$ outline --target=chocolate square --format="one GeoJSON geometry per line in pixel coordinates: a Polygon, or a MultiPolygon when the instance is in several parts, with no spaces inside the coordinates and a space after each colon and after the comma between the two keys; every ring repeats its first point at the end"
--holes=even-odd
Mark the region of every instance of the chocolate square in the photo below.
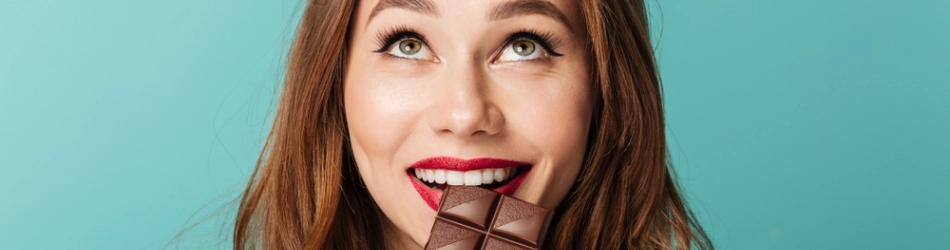
{"type": "Polygon", "coordinates": [[[536,249],[540,247],[553,215],[550,210],[509,196],[502,195],[493,191],[473,186],[448,186],[444,192],[441,201],[438,216],[431,230],[430,238],[424,249],[536,249]]]}

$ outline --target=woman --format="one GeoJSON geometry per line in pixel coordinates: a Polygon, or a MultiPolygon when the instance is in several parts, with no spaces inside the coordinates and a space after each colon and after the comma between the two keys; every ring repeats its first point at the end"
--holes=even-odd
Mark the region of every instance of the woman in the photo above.
{"type": "Polygon", "coordinates": [[[290,55],[289,68],[275,121],[257,168],[242,199],[234,234],[235,249],[418,249],[426,243],[441,191],[447,185],[480,185],[556,211],[545,244],[545,249],[709,249],[713,248],[680,196],[668,167],[660,86],[649,38],[643,1],[603,0],[519,0],[463,1],[415,0],[313,1],[308,5],[290,55]]]}

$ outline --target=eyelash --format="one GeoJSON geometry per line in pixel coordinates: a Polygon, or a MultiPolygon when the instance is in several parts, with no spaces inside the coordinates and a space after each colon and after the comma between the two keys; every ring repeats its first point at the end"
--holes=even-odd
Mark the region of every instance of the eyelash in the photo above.
{"type": "Polygon", "coordinates": [[[557,48],[561,41],[552,34],[547,32],[542,32],[535,30],[526,29],[522,29],[517,32],[513,33],[504,44],[503,50],[506,46],[510,46],[514,42],[523,39],[533,41],[540,45],[544,50],[546,52],[552,56],[558,57],[559,56],[564,56],[553,49],[557,48]]]}
{"type": "Polygon", "coordinates": [[[388,51],[395,43],[407,38],[412,38],[421,41],[424,45],[428,46],[428,42],[419,34],[413,30],[407,27],[403,26],[397,26],[386,31],[378,34],[376,38],[377,42],[383,46],[374,52],[379,53],[383,53],[388,51]]]}
{"type": "MultiPolygon", "coordinates": [[[[516,41],[523,39],[533,41],[543,48],[550,56],[563,56],[563,54],[557,53],[554,49],[558,47],[561,42],[553,34],[530,29],[523,29],[513,33],[506,40],[502,49],[516,41]]],[[[408,38],[419,40],[423,45],[428,46],[426,39],[412,29],[404,26],[396,26],[384,32],[379,33],[376,38],[378,44],[382,45],[380,49],[373,51],[377,53],[386,53],[395,43],[408,38]]]]}

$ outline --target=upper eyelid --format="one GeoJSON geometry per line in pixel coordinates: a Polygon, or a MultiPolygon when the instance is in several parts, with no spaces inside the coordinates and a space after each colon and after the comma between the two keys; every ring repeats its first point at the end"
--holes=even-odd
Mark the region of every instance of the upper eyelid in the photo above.
{"type": "Polygon", "coordinates": [[[522,40],[526,40],[531,41],[539,45],[544,49],[547,50],[544,46],[543,44],[546,44],[546,42],[535,39],[528,37],[512,37],[514,38],[508,40],[504,45],[505,48],[512,45],[515,42],[522,40]]]}
{"type": "Polygon", "coordinates": [[[406,27],[399,26],[401,27],[395,27],[383,32],[379,33],[376,39],[378,44],[380,44],[380,48],[374,52],[384,52],[389,49],[395,44],[408,38],[412,38],[417,40],[421,42],[424,46],[428,47],[428,42],[425,37],[417,32],[413,29],[406,27]]]}
{"type": "Polygon", "coordinates": [[[558,53],[553,49],[557,46],[555,42],[550,41],[544,37],[531,32],[517,32],[511,36],[504,44],[500,49],[503,51],[509,47],[515,42],[523,39],[531,41],[537,44],[542,50],[548,54],[547,56],[562,56],[563,54],[558,53]]]}
{"type": "Polygon", "coordinates": [[[420,35],[415,34],[411,34],[409,35],[405,35],[400,37],[396,39],[390,44],[387,45],[389,45],[396,44],[394,43],[409,39],[413,39],[419,41],[424,45],[428,46],[428,43],[426,39],[420,35]]]}

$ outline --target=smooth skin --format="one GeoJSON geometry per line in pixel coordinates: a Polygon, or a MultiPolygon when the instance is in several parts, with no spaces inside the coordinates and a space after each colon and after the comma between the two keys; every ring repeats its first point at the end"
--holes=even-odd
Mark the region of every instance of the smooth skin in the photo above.
{"type": "Polygon", "coordinates": [[[593,110],[593,98],[584,24],[576,2],[564,0],[450,0],[417,0],[411,1],[371,0],[360,2],[351,27],[344,88],[345,111],[353,154],[367,188],[383,213],[385,239],[390,249],[420,249],[426,242],[436,214],[423,200],[413,186],[407,172],[410,165],[425,158],[445,156],[467,159],[488,157],[530,162],[532,169],[514,197],[552,209],[563,200],[576,178],[583,160],[593,110]],[[558,13],[524,7],[547,5],[558,13]],[[386,37],[393,31],[403,31],[404,36],[386,37]],[[522,8],[500,8],[516,6],[520,3],[522,8]],[[551,50],[544,47],[547,42],[551,50]]]}

